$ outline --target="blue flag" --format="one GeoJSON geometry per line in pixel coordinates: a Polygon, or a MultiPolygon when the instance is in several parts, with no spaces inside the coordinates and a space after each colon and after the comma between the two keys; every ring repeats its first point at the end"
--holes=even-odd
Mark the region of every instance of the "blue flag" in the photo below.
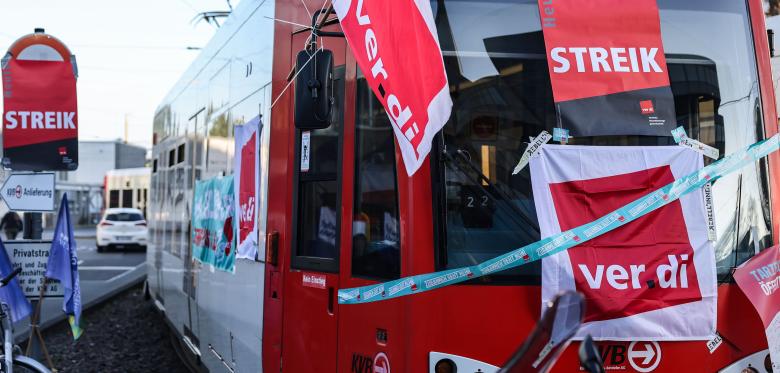
{"type": "Polygon", "coordinates": [[[50,279],[59,280],[64,291],[63,311],[69,316],[68,320],[73,334],[73,339],[78,339],[82,333],[79,323],[82,308],[78,269],[78,262],[76,250],[77,246],[74,238],[66,194],[62,199],[51,247],[47,268],[46,277],[50,279]]]}
{"type": "MultiPolygon", "coordinates": [[[[12,319],[15,323],[20,320],[29,315],[32,311],[31,305],[24,294],[17,278],[15,278],[4,287],[0,288],[0,301],[9,305],[12,319]]],[[[0,278],[3,278],[11,273],[14,269],[9,257],[1,240],[0,241],[0,278]]]]}

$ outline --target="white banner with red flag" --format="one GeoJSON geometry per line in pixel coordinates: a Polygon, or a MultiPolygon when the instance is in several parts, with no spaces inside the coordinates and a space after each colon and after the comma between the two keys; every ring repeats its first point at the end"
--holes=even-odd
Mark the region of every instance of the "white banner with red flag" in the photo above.
{"type": "Polygon", "coordinates": [[[434,135],[446,124],[451,112],[452,102],[430,3],[426,0],[334,0],[333,5],[350,48],[369,85],[388,113],[409,175],[414,174],[420,167],[430,151],[434,135]]]}
{"type": "Polygon", "coordinates": [[[236,258],[255,260],[258,252],[258,200],[260,184],[260,171],[259,164],[261,127],[260,117],[256,117],[244,125],[235,126],[234,183],[235,208],[237,219],[237,245],[236,258]]]}
{"type": "Polygon", "coordinates": [[[764,326],[772,365],[775,370],[780,368],[780,291],[780,246],[775,246],[761,252],[761,253],[739,266],[734,273],[734,278],[737,284],[755,308],[764,326]]]}
{"type": "MultiPolygon", "coordinates": [[[[708,238],[703,193],[699,189],[626,225],[565,251],[542,260],[542,304],[563,290],[577,290],[586,297],[586,316],[577,336],[591,335],[595,338],[605,340],[710,340],[715,332],[717,297],[715,260],[712,246],[708,238]]],[[[533,193],[542,237],[550,236],[605,216],[618,208],[703,167],[702,155],[684,147],[635,147],[631,146],[613,147],[545,145],[531,163],[533,193]]],[[[626,219],[614,212],[613,220],[626,219]]],[[[595,226],[588,229],[596,233],[601,226],[595,226]]]]}

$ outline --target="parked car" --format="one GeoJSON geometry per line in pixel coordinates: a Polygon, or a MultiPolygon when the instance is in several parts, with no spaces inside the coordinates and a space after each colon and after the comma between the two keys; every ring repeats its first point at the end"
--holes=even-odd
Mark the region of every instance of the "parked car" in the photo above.
{"type": "Polygon", "coordinates": [[[102,218],[96,229],[97,248],[98,252],[103,252],[110,248],[115,249],[141,248],[145,251],[147,244],[147,238],[148,232],[147,223],[141,211],[137,209],[129,208],[110,208],[105,210],[102,218]]]}

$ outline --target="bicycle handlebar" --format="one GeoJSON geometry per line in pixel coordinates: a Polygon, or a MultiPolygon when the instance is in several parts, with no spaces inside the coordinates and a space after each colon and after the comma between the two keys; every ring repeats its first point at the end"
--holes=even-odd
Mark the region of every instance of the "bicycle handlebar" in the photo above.
{"type": "Polygon", "coordinates": [[[4,278],[0,280],[0,287],[4,287],[5,286],[15,277],[20,273],[22,272],[22,268],[20,267],[18,268],[17,268],[7,276],[4,278]]]}

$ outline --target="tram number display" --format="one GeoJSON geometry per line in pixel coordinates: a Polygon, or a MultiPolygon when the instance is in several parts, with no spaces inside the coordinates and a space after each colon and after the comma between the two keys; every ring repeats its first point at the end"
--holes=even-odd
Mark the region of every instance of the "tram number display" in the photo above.
{"type": "Polygon", "coordinates": [[[493,215],[495,211],[495,204],[493,200],[483,188],[476,186],[461,186],[461,216],[465,227],[474,228],[493,228],[493,215]]]}

